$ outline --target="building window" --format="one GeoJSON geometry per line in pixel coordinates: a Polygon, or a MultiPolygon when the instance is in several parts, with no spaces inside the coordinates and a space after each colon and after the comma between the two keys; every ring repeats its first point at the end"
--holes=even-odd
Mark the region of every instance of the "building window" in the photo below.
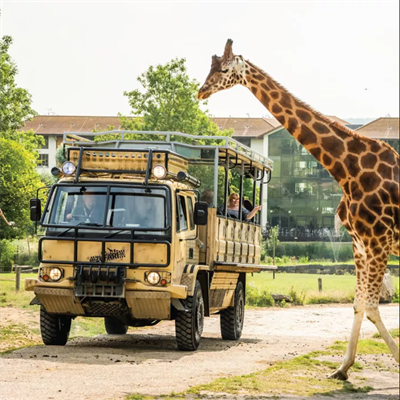
{"type": "Polygon", "coordinates": [[[251,147],[251,140],[250,138],[238,137],[239,138],[235,138],[238,142],[243,144],[244,145],[248,147],[251,147]]]}
{"type": "Polygon", "coordinates": [[[44,144],[42,145],[41,149],[48,149],[49,147],[49,140],[48,136],[42,136],[43,140],[44,140],[44,144]]]}
{"type": "Polygon", "coordinates": [[[43,167],[48,167],[49,165],[49,155],[47,154],[39,154],[38,165],[38,166],[43,167]]]}

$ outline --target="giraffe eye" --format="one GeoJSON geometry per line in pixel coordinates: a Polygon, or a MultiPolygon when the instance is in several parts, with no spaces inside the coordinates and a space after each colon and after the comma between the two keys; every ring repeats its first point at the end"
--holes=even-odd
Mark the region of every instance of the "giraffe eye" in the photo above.
{"type": "Polygon", "coordinates": [[[230,70],[228,69],[224,70],[220,70],[221,73],[226,73],[230,70]]]}

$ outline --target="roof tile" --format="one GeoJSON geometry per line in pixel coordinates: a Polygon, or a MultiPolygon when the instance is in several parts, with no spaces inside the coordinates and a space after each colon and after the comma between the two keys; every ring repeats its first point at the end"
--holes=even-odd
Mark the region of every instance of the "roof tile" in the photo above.
{"type": "Polygon", "coordinates": [[[382,117],[370,122],[370,123],[364,125],[357,129],[357,132],[367,137],[377,139],[399,139],[399,118],[386,117],[382,117]]]}

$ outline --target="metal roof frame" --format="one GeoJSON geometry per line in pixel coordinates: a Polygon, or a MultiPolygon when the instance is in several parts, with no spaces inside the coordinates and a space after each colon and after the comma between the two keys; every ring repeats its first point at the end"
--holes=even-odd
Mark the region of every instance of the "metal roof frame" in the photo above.
{"type": "MultiPolygon", "coordinates": [[[[224,136],[196,136],[179,132],[157,131],[140,131],[118,130],[101,132],[64,132],[63,137],[63,144],[84,147],[111,147],[116,149],[121,148],[133,148],[138,146],[147,145],[147,148],[161,146],[170,147],[170,150],[180,155],[179,148],[197,149],[210,149],[218,150],[218,154],[224,155],[228,153],[245,164],[253,167],[264,168],[271,171],[273,170],[273,161],[270,159],[246,146],[234,139],[224,136]],[[164,136],[166,141],[138,140],[124,139],[126,134],[164,136]],[[89,137],[100,137],[107,134],[120,134],[122,139],[111,140],[99,142],[86,138],[89,137]],[[174,137],[189,139],[193,144],[170,140],[174,137]],[[209,142],[221,141],[221,144],[207,144],[207,140],[209,142]],[[193,142],[201,141],[202,143],[198,144],[193,142]]],[[[192,158],[185,156],[192,163],[200,162],[205,163],[204,159],[192,158]]],[[[215,160],[208,160],[210,164],[214,164],[215,160]]]]}

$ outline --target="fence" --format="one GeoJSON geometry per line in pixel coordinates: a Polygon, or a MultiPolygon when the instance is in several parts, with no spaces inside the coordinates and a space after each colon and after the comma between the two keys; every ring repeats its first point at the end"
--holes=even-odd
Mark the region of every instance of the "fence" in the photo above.
{"type": "MultiPolygon", "coordinates": [[[[332,265],[310,264],[301,264],[303,265],[285,266],[279,266],[277,272],[299,273],[316,274],[336,274],[334,275],[342,274],[345,272],[355,274],[355,264],[338,264],[332,265]]],[[[399,276],[399,265],[388,265],[387,269],[392,275],[399,276]]]]}

